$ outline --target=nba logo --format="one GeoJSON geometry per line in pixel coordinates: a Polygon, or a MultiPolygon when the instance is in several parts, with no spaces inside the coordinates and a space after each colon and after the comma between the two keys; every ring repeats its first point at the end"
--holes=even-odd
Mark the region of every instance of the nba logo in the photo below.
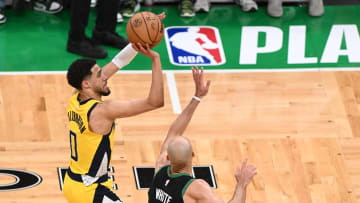
{"type": "Polygon", "coordinates": [[[170,60],[172,64],[177,65],[183,66],[200,65],[220,65],[225,63],[225,57],[218,29],[214,27],[206,26],[177,26],[175,27],[169,27],[165,29],[165,37],[170,60]]]}

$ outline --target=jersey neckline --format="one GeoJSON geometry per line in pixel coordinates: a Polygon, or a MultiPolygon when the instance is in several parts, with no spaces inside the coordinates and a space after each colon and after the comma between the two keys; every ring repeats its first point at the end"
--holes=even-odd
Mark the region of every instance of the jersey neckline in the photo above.
{"type": "Polygon", "coordinates": [[[89,101],[93,99],[94,98],[90,98],[83,101],[80,101],[79,95],[80,97],[80,92],[78,92],[77,99],[77,100],[81,106],[82,105],[85,104],[89,101]]]}
{"type": "Polygon", "coordinates": [[[167,169],[168,176],[171,178],[176,178],[182,176],[190,176],[191,177],[189,173],[183,173],[175,174],[171,174],[170,167],[171,169],[171,165],[169,165],[167,169]]]}

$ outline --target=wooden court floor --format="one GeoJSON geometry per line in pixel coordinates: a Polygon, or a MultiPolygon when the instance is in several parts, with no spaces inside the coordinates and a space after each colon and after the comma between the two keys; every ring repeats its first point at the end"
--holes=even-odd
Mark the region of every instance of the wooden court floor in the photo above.
{"type": "MultiPolygon", "coordinates": [[[[207,73],[206,77],[212,80],[211,88],[207,97],[202,100],[185,135],[191,139],[196,156],[194,160],[194,165],[213,165],[218,186],[214,191],[227,202],[232,196],[235,184],[234,171],[245,156],[249,157],[249,161],[257,166],[258,174],[248,188],[247,202],[258,203],[333,203],[360,202],[360,72],[297,72],[295,73],[207,73]]],[[[60,190],[56,167],[67,167],[70,156],[66,109],[72,90],[67,84],[64,75],[1,75],[0,80],[0,168],[22,169],[38,173],[43,179],[42,183],[35,187],[18,191],[0,192],[0,203],[13,203],[42,202],[62,203],[66,202],[60,190]]],[[[134,117],[116,120],[116,134],[112,165],[115,169],[115,181],[119,188],[116,192],[125,203],[147,202],[147,191],[136,190],[132,166],[153,166],[168,128],[176,116],[173,112],[165,73],[164,76],[166,105],[161,109],[134,117]]],[[[118,74],[108,82],[112,90],[111,98],[125,99],[146,96],[150,86],[151,74],[118,74]]],[[[176,73],[175,78],[181,106],[183,109],[194,93],[191,73],[176,73]]],[[[14,178],[0,174],[0,186],[14,182],[14,178]]]]}

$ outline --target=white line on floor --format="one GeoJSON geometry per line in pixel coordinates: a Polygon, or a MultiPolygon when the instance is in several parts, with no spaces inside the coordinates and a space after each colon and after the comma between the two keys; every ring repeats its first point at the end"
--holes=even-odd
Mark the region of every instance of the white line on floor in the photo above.
{"type": "Polygon", "coordinates": [[[177,90],[175,77],[173,72],[166,72],[166,74],[169,90],[171,101],[173,108],[173,112],[176,114],[180,114],[181,112],[181,107],[179,99],[178,92],[177,90]]]}

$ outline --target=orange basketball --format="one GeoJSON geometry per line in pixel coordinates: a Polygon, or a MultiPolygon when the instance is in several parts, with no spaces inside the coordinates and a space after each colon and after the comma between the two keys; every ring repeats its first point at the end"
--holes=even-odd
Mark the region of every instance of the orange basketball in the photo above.
{"type": "Polygon", "coordinates": [[[150,49],[154,47],[160,43],[163,37],[164,33],[164,26],[162,22],[157,15],[151,12],[139,12],[130,18],[127,24],[126,31],[127,36],[129,41],[132,43],[138,43],[138,42],[144,45],[147,43],[150,45],[150,49]]]}

